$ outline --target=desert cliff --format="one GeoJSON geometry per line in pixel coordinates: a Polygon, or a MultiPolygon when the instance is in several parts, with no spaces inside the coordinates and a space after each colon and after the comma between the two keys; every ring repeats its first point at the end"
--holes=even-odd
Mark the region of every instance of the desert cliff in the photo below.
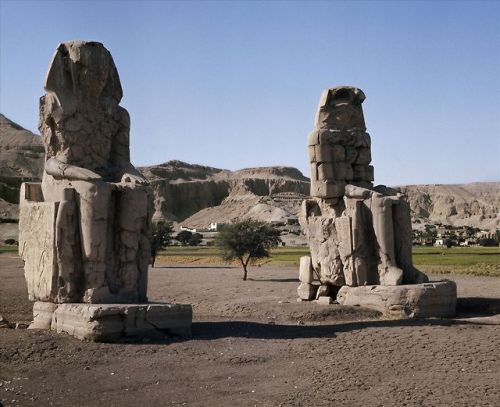
{"type": "MultiPolygon", "coordinates": [[[[233,171],[182,162],[174,160],[162,164],[138,168],[150,182],[154,192],[155,220],[167,219],[192,227],[205,227],[212,222],[225,223],[250,217],[260,220],[284,223],[295,223],[302,199],[309,195],[310,181],[297,168],[281,166],[249,168],[233,171]]],[[[393,187],[407,196],[411,208],[414,227],[419,229],[428,223],[439,223],[460,226],[466,225],[490,230],[500,228],[500,182],[479,182],[468,184],[444,185],[410,185],[393,187]]],[[[18,218],[19,187],[22,182],[40,180],[45,156],[40,137],[27,130],[0,114],[0,222],[15,222],[18,218]]]]}

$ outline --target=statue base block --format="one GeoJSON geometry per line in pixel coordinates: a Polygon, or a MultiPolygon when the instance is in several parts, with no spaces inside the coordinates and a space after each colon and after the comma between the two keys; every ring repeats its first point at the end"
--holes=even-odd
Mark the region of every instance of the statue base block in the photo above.
{"type": "Polygon", "coordinates": [[[71,303],[55,304],[47,302],[35,302],[33,307],[34,319],[29,329],[48,329],[61,333],[67,333],[81,340],[100,342],[114,342],[123,340],[146,339],[161,339],[168,335],[191,337],[192,313],[192,305],[182,304],[156,303],[134,304],[99,304],[71,303]]]}
{"type": "Polygon", "coordinates": [[[383,313],[385,317],[402,318],[419,318],[442,317],[450,317],[454,316],[456,311],[457,293],[456,285],[453,281],[443,280],[443,281],[406,285],[388,286],[374,285],[354,287],[342,286],[337,295],[338,304],[352,306],[359,306],[379,311],[383,313]]]}

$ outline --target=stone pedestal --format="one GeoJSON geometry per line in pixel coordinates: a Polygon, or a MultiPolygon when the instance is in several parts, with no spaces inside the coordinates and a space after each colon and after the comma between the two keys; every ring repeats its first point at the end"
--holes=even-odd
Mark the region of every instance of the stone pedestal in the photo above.
{"type": "Polygon", "coordinates": [[[342,286],[337,296],[338,304],[352,306],[359,306],[379,311],[383,313],[385,317],[404,318],[453,317],[456,311],[457,293],[456,284],[452,281],[443,281],[420,284],[389,286],[373,285],[356,287],[342,286]]]}
{"type": "Polygon", "coordinates": [[[35,317],[29,329],[50,329],[59,333],[67,333],[81,340],[100,342],[113,342],[121,340],[147,339],[160,339],[167,335],[186,337],[191,337],[192,311],[191,305],[160,303],[132,304],[95,304],[73,303],[56,304],[47,302],[35,302],[33,312],[35,317]]]}

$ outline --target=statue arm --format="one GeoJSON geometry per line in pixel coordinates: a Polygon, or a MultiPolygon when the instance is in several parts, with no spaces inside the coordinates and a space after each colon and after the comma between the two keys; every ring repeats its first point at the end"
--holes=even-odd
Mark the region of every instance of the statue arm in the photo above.
{"type": "Polygon", "coordinates": [[[52,176],[57,179],[77,180],[88,181],[93,181],[100,180],[102,177],[96,173],[90,170],[80,167],[64,163],[60,161],[54,157],[47,159],[44,168],[46,173],[52,176]]]}
{"type": "Polygon", "coordinates": [[[128,183],[136,183],[142,185],[148,184],[147,180],[143,176],[130,162],[129,141],[130,118],[127,111],[121,108],[121,119],[122,125],[114,140],[113,157],[113,161],[118,173],[117,175],[121,178],[121,182],[128,183]]]}
{"type": "Polygon", "coordinates": [[[366,199],[372,196],[376,192],[368,189],[352,185],[353,184],[348,184],[345,188],[345,196],[349,198],[362,199],[366,199]]]}

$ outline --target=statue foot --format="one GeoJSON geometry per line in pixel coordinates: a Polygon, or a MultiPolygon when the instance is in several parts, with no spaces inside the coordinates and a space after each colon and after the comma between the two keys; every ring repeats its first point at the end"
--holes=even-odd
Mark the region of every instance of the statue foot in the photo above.
{"type": "Polygon", "coordinates": [[[382,276],[381,275],[380,284],[382,285],[393,286],[402,284],[403,276],[403,270],[397,267],[391,266],[390,265],[387,269],[386,273],[382,276]]]}
{"type": "MultiPolygon", "coordinates": [[[[428,283],[429,279],[427,275],[416,268],[412,266],[408,273],[408,277],[409,275],[408,281],[404,281],[405,284],[419,284],[428,283]]],[[[404,279],[407,280],[407,278],[404,279]]]]}

